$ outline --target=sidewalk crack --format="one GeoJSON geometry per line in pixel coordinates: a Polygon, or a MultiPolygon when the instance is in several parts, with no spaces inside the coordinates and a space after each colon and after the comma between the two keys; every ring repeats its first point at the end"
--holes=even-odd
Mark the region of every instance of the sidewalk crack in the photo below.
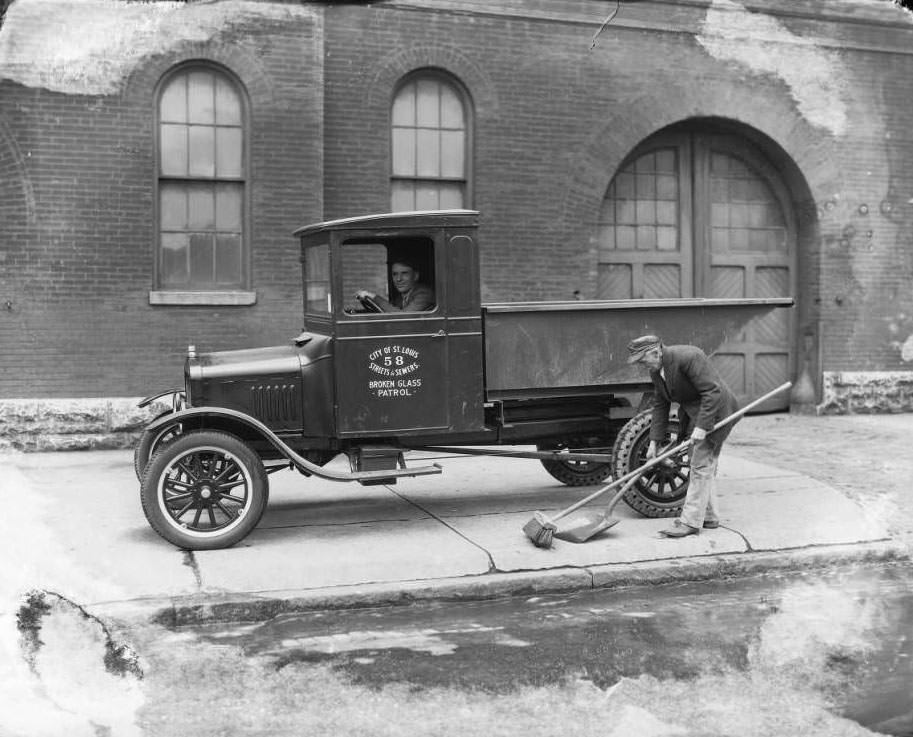
{"type": "Polygon", "coordinates": [[[430,517],[448,528],[457,535],[484,553],[488,560],[488,573],[492,573],[498,571],[492,556],[490,552],[460,531],[447,521],[408,497],[401,494],[388,486],[388,490],[402,500],[426,514],[430,517]]]}

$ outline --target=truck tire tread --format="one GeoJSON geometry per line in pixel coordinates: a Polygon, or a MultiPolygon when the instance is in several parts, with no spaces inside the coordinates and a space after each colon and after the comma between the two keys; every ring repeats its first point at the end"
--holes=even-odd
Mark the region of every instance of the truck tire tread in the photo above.
{"type": "Polygon", "coordinates": [[[248,535],[258,524],[268,504],[269,490],[268,476],[258,454],[233,434],[214,430],[196,430],[175,437],[157,449],[146,467],[140,490],[142,509],[149,524],[160,536],[177,547],[187,550],[211,550],[231,547],[248,535]],[[223,535],[206,538],[196,538],[180,533],[164,519],[158,507],[157,496],[158,479],[170,462],[169,455],[181,452],[183,446],[192,447],[196,443],[210,445],[220,445],[237,457],[247,468],[251,476],[251,494],[254,498],[250,509],[246,512],[244,521],[223,535]]]}
{"type": "MultiPolygon", "coordinates": [[[[631,456],[639,451],[649,434],[651,423],[651,413],[647,411],[634,416],[620,431],[613,448],[612,469],[615,478],[619,478],[633,470],[640,464],[631,456]]],[[[665,504],[655,502],[643,494],[639,484],[635,484],[625,494],[623,498],[627,505],[644,516],[651,518],[662,518],[678,516],[684,503],[685,490],[680,496],[665,504]]],[[[674,431],[678,428],[678,420],[670,417],[670,428],[674,431]]]]}

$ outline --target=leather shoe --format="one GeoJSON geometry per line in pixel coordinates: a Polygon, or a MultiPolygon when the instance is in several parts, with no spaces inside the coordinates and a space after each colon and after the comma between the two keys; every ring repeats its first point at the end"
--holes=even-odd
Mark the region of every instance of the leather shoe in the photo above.
{"type": "Polygon", "coordinates": [[[660,535],[671,538],[681,538],[686,536],[699,534],[700,529],[686,524],[677,519],[674,522],[672,527],[660,531],[660,535]]]}
{"type": "Polygon", "coordinates": [[[702,525],[704,529],[716,529],[720,527],[720,522],[717,520],[710,521],[704,521],[702,525]]]}

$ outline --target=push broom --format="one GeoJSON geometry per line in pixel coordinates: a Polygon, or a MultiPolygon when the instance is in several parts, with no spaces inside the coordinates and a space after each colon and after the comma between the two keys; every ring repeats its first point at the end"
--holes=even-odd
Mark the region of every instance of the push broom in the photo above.
{"type": "MultiPolygon", "coordinates": [[[[604,486],[593,493],[549,518],[544,513],[537,511],[523,527],[523,531],[536,547],[551,548],[554,536],[573,542],[583,542],[621,521],[610,515],[627,490],[649,469],[687,450],[692,442],[688,439],[654,457],[641,466],[604,486]],[[603,511],[585,510],[569,520],[565,518],[590,502],[618,486],[623,486],[603,511]],[[565,523],[559,527],[556,522],[563,519],[565,523]]],[[[792,382],[787,382],[716,423],[710,432],[725,426],[774,396],[790,388],[792,382]]]]}

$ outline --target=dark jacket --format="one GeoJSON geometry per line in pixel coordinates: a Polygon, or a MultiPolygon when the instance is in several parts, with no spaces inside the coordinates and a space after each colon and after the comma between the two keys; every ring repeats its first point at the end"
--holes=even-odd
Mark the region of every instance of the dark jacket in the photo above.
{"type": "MultiPolygon", "coordinates": [[[[682,416],[683,426],[697,426],[709,432],[716,423],[739,409],[737,400],[715,369],[706,354],[698,347],[687,345],[663,346],[662,364],[665,382],[658,371],[651,371],[650,375],[655,387],[650,438],[660,444],[664,443],[671,402],[678,403],[690,422],[684,422],[686,418],[682,416]]],[[[682,432],[681,440],[685,439],[682,432]]]]}
{"type": "Polygon", "coordinates": [[[404,311],[408,312],[429,311],[435,309],[435,292],[430,286],[419,283],[407,294],[396,293],[394,297],[389,301],[378,296],[375,300],[381,307],[384,312],[404,311]]]}

